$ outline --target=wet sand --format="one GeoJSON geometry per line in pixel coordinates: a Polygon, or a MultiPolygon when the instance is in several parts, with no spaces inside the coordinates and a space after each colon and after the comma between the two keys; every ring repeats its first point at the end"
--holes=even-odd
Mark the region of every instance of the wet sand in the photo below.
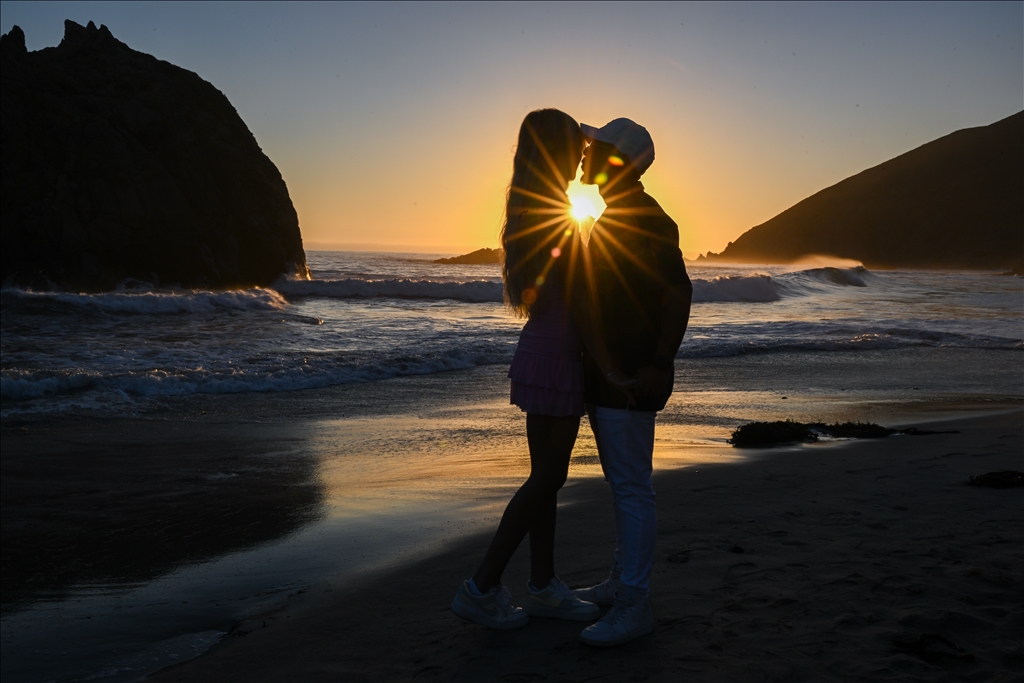
{"type": "MultiPolygon", "coordinates": [[[[595,660],[576,644],[577,625],[534,623],[520,633],[498,636],[459,622],[447,609],[456,584],[473,571],[506,500],[528,471],[522,414],[509,406],[503,366],[280,394],[200,395],[165,400],[134,415],[106,418],[72,416],[5,419],[2,425],[3,679],[9,681],[132,680],[221,644],[184,668],[158,674],[176,680],[217,679],[229,669],[237,680],[332,679],[517,680],[574,679],[605,675],[616,681],[625,669],[606,669],[608,661],[667,677],[692,664],[706,680],[745,679],[808,648],[801,640],[772,645],[787,632],[840,634],[814,642],[824,653],[805,674],[774,673],[768,678],[851,679],[827,659],[842,635],[889,657],[900,638],[936,632],[985,664],[968,672],[1003,671],[1021,656],[999,644],[1007,633],[1020,640],[1021,622],[992,615],[1020,601],[1020,577],[1005,562],[1020,562],[1020,490],[994,491],[961,486],[965,476],[1005,468],[1023,469],[1017,353],[929,351],[729,358],[679,363],[677,393],[659,419],[655,461],[662,519],[654,603],[662,626],[653,638],[595,660]],[[836,596],[861,606],[879,595],[918,600],[923,609],[955,611],[941,574],[934,585],[921,578],[922,553],[945,549],[965,553],[978,571],[962,581],[1016,581],[991,597],[969,592],[968,598],[993,607],[977,618],[988,624],[969,637],[884,614],[872,636],[821,619],[846,615],[836,596]],[[752,419],[865,420],[900,426],[1009,409],[1014,415],[980,420],[962,434],[740,452],[724,443],[732,427],[752,419]],[[916,563],[893,573],[906,579],[890,586],[858,553],[916,563]],[[974,532],[942,538],[944,523],[962,521],[958,504],[985,516],[974,532]],[[978,539],[997,536],[1013,542],[981,547],[978,539]],[[842,576],[868,577],[849,588],[842,576]]],[[[611,557],[611,513],[589,429],[584,423],[561,501],[560,572],[577,586],[600,579],[611,557]]],[[[938,675],[960,652],[929,654],[927,647],[950,647],[929,635],[899,661],[939,662],[938,675]]],[[[525,557],[517,556],[506,578],[516,594],[525,582],[525,557]]],[[[855,663],[865,655],[843,644],[835,661],[855,663]]]]}
{"type": "MultiPolygon", "coordinates": [[[[1024,664],[1024,489],[995,490],[964,485],[969,475],[1022,467],[1024,414],[1017,412],[926,425],[959,433],[771,449],[739,463],[694,466],[658,471],[659,531],[652,599],[658,626],[654,634],[616,649],[596,650],[578,643],[579,624],[536,619],[517,632],[493,632],[457,619],[447,608],[459,581],[471,573],[489,538],[485,532],[468,538],[431,557],[329,593],[312,588],[279,610],[244,621],[208,653],[152,676],[155,681],[345,680],[488,681],[578,680],[809,681],[1004,681],[1017,680],[1024,664]]],[[[602,481],[589,478],[569,488],[559,514],[558,561],[562,577],[573,586],[598,581],[607,569],[612,548],[609,497],[602,481]]],[[[504,577],[515,595],[521,595],[528,570],[524,552],[519,552],[504,577]]]]}
{"type": "Polygon", "coordinates": [[[120,423],[93,422],[43,428],[27,427],[4,434],[3,491],[5,518],[3,522],[3,612],[18,610],[26,600],[66,598],[70,586],[94,583],[142,583],[185,563],[202,562],[291,533],[313,519],[323,496],[315,479],[315,460],[300,448],[302,440],[296,429],[248,424],[244,438],[236,425],[208,425],[183,429],[181,424],[152,422],[120,423]]]}

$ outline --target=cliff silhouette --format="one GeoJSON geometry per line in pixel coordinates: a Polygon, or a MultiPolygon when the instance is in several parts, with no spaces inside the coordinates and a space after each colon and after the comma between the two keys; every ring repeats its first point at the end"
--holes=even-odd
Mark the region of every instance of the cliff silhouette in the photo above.
{"type": "Polygon", "coordinates": [[[446,264],[476,265],[485,264],[496,264],[501,262],[502,253],[501,249],[482,248],[467,254],[453,257],[436,259],[433,263],[446,264]]]}
{"type": "Polygon", "coordinates": [[[0,278],[5,283],[37,287],[58,286],[89,291],[112,289],[127,278],[192,287],[232,287],[267,284],[288,271],[308,276],[297,216],[281,173],[264,153],[226,96],[196,74],[132,49],[112,36],[107,28],[65,21],[65,34],[59,46],[28,53],[23,31],[17,25],[0,39],[3,68],[0,78],[0,125],[2,156],[0,206],[0,278]]]}
{"type": "Polygon", "coordinates": [[[825,255],[857,260],[869,268],[966,269],[1012,270],[1019,273],[1024,269],[1024,111],[990,125],[956,131],[844,180],[801,201],[770,220],[747,231],[719,254],[710,253],[699,262],[788,263],[810,255],[825,255]]]}

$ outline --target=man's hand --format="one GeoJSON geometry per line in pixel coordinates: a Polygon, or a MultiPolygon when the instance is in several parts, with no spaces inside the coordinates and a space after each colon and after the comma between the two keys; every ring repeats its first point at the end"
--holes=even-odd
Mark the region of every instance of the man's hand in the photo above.
{"type": "Polygon", "coordinates": [[[634,395],[639,399],[660,397],[669,391],[672,383],[673,373],[672,369],[660,369],[649,365],[639,369],[633,379],[632,388],[634,395]]]}
{"type": "Polygon", "coordinates": [[[637,403],[634,394],[634,388],[636,384],[636,380],[627,376],[619,370],[615,370],[605,375],[606,380],[615,388],[621,392],[627,397],[627,406],[633,406],[637,403]]]}

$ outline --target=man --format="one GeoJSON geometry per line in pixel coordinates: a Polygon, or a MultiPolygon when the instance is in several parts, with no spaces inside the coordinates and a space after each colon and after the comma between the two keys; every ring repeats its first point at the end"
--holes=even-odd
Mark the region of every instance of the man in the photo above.
{"type": "Polygon", "coordinates": [[[689,316],[692,290],[678,245],[678,227],[645,190],[639,179],[654,161],[654,143],[646,129],[629,119],[619,118],[602,127],[581,126],[590,144],[583,158],[583,183],[596,184],[607,206],[591,233],[585,268],[589,299],[589,318],[595,335],[601,338],[616,369],[631,377],[631,396],[615,388],[601,372],[593,358],[584,354],[585,388],[589,419],[597,442],[602,469],[613,493],[616,540],[615,561],[608,579],[594,587],[574,591],[580,599],[612,607],[606,616],[580,633],[582,642],[598,646],[617,645],[654,631],[654,621],[648,597],[657,528],[654,492],[651,479],[656,411],[663,409],[673,389],[674,359],[685,332],[689,316]]]}

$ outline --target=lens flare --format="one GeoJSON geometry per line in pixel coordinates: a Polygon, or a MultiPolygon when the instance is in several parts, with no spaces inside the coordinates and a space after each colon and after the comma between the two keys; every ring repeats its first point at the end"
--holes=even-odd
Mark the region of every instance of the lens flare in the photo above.
{"type": "Polygon", "coordinates": [[[608,162],[609,164],[616,167],[620,167],[624,165],[624,160],[617,156],[608,156],[608,162]]]}
{"type": "Polygon", "coordinates": [[[536,291],[532,288],[526,288],[522,293],[522,300],[524,304],[531,305],[536,302],[537,296],[536,291]]]}
{"type": "Polygon", "coordinates": [[[557,258],[561,255],[562,251],[559,247],[556,247],[551,250],[551,255],[553,258],[557,258]]]}

